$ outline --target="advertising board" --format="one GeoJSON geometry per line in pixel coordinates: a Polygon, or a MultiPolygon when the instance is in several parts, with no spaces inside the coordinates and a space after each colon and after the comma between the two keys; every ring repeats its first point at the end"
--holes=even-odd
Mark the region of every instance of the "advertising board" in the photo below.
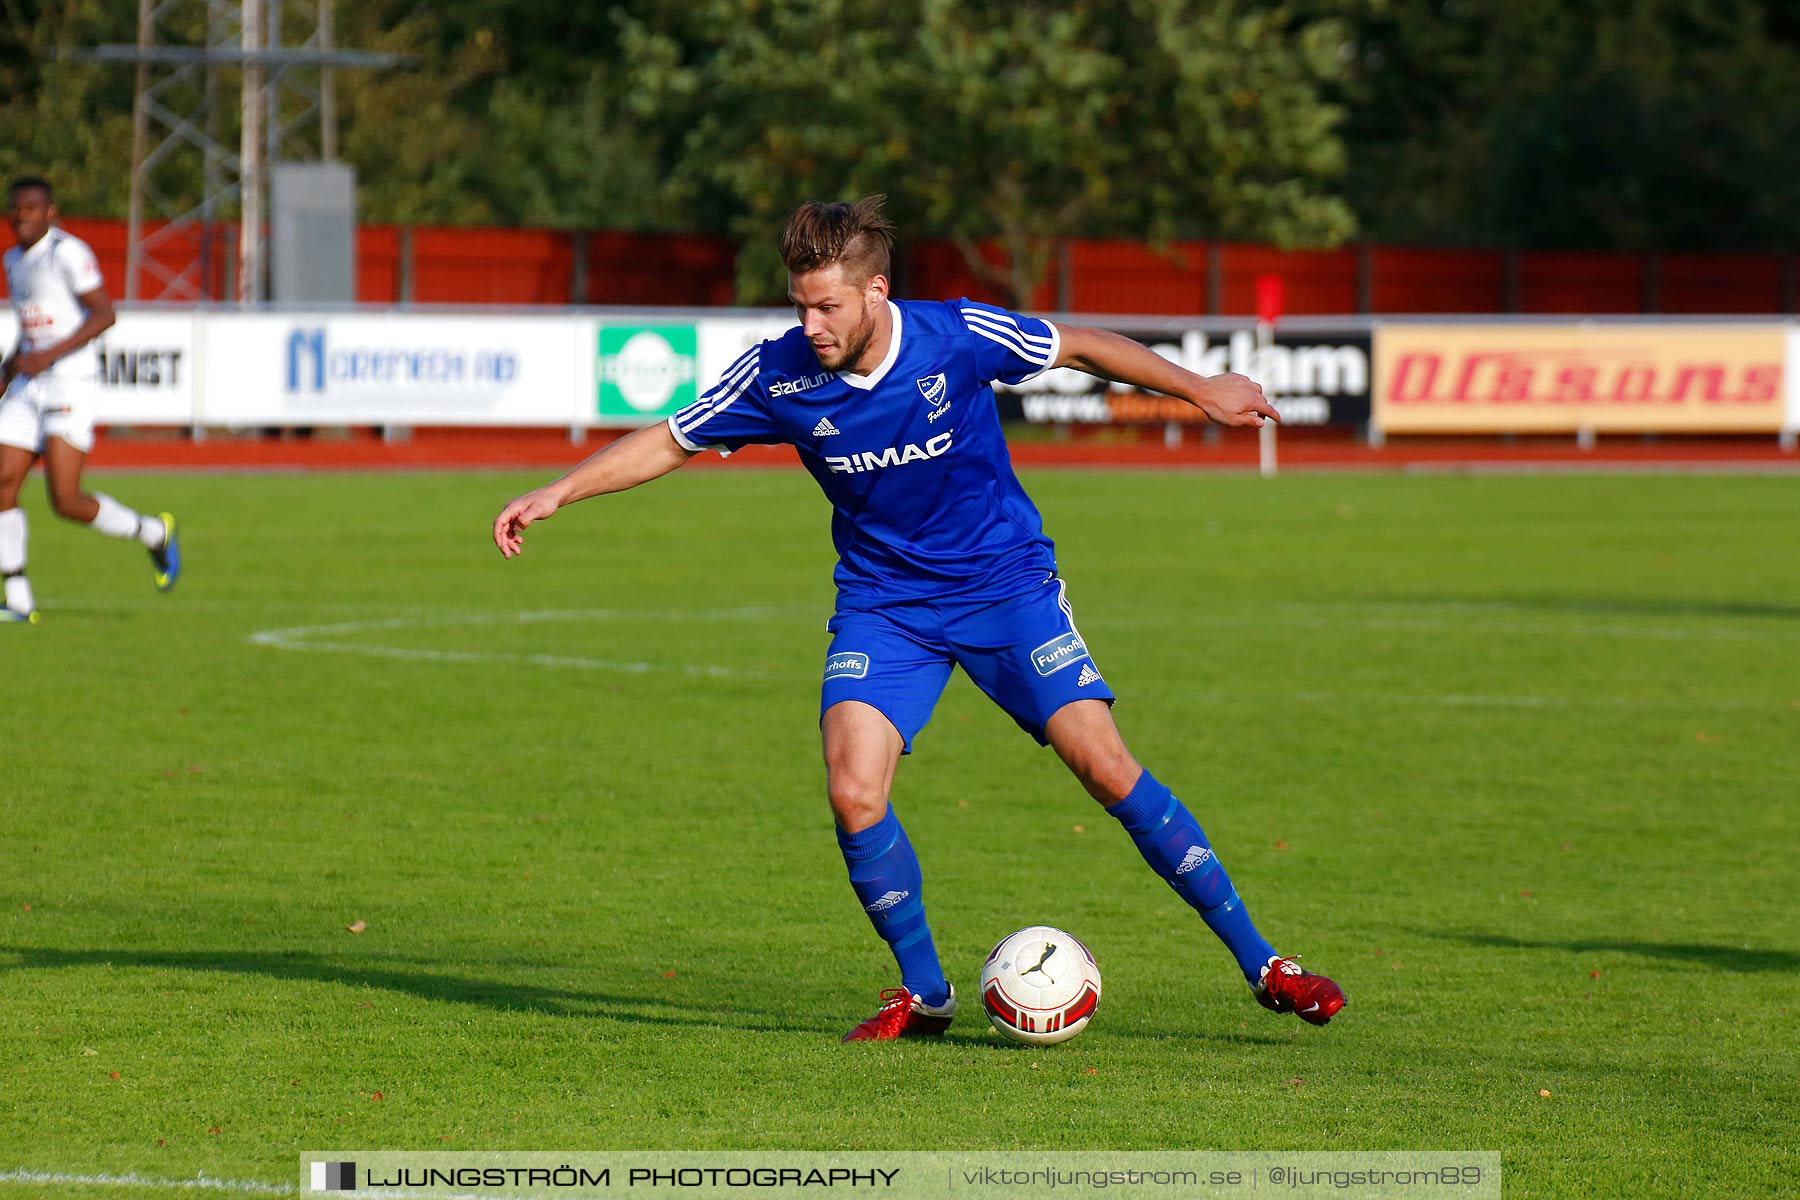
{"type": "MultiPolygon", "coordinates": [[[[1205,377],[1229,371],[1250,376],[1265,385],[1286,425],[1360,424],[1370,418],[1370,338],[1367,332],[1354,330],[1299,332],[1277,329],[1272,346],[1259,352],[1253,330],[1244,328],[1222,333],[1193,329],[1177,332],[1141,330],[1122,325],[1108,328],[1142,342],[1170,360],[1205,377]]],[[[1204,413],[1183,401],[1104,381],[1065,367],[1019,385],[998,387],[1004,416],[1040,423],[1091,424],[1206,423],[1204,413]]]]}
{"type": "Polygon", "coordinates": [[[1567,433],[1575,431],[1721,433],[1775,432],[1782,427],[1786,406],[1783,381],[1788,344],[1780,326],[1683,325],[1539,326],[1461,325],[1383,325],[1376,330],[1374,422],[1385,433],[1567,433]]]}

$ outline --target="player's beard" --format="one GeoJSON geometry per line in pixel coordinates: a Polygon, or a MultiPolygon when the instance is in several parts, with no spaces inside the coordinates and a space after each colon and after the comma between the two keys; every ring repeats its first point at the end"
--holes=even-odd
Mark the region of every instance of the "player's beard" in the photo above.
{"type": "Polygon", "coordinates": [[[842,350],[834,361],[829,361],[815,347],[815,354],[822,366],[831,371],[852,371],[868,349],[875,331],[875,321],[872,313],[865,313],[864,320],[852,331],[842,343],[842,350]]]}

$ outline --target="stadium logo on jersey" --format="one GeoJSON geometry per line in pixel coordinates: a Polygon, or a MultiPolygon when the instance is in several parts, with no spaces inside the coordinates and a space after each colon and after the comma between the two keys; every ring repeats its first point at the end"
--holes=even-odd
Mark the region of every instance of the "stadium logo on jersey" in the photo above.
{"type": "Polygon", "coordinates": [[[890,890],[870,904],[865,906],[865,911],[873,914],[883,912],[895,907],[910,897],[910,891],[890,890]]]}
{"type": "Polygon", "coordinates": [[[1047,676],[1086,658],[1088,653],[1083,638],[1077,633],[1072,631],[1033,649],[1031,657],[1038,674],[1047,676]]]}
{"type": "Polygon", "coordinates": [[[840,431],[826,418],[822,418],[812,429],[811,436],[819,438],[839,435],[840,431]]]}
{"type": "Polygon", "coordinates": [[[1090,662],[1084,665],[1077,680],[1077,686],[1083,688],[1100,681],[1102,677],[1090,662]]]}
{"type": "Polygon", "coordinates": [[[1197,845],[1191,845],[1187,850],[1182,862],[1176,869],[1175,874],[1180,875],[1188,874],[1204,864],[1213,857],[1211,849],[1197,845]]]}
{"type": "Polygon", "coordinates": [[[825,462],[833,473],[861,473],[942,456],[951,448],[953,429],[948,429],[922,445],[910,444],[901,447],[889,447],[880,451],[867,451],[848,456],[827,456],[825,462]]]}
{"type": "Polygon", "coordinates": [[[858,652],[843,651],[829,656],[825,669],[824,679],[828,681],[839,678],[851,678],[860,679],[866,677],[871,662],[868,655],[858,652]]]}
{"type": "Polygon", "coordinates": [[[834,376],[829,372],[790,380],[783,380],[770,385],[769,390],[771,397],[780,397],[806,391],[830,381],[834,376]]]}

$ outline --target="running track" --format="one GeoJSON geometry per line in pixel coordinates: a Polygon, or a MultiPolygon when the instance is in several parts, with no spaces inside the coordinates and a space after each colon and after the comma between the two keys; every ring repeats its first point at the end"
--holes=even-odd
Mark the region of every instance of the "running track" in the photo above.
{"type": "MultiPolygon", "coordinates": [[[[184,437],[103,435],[89,463],[95,468],[129,470],[273,470],[560,469],[617,436],[610,432],[592,433],[583,445],[572,444],[565,430],[418,429],[406,439],[389,445],[371,430],[333,431],[309,438],[216,436],[197,443],[184,437]]],[[[1773,472],[1800,471],[1800,453],[1782,451],[1773,437],[1658,439],[1622,436],[1600,439],[1592,450],[1579,449],[1572,438],[1405,438],[1374,450],[1340,433],[1311,429],[1285,431],[1279,440],[1282,470],[1452,471],[1705,470],[1773,472]]],[[[1113,436],[1055,441],[1023,440],[1012,443],[1012,458],[1019,467],[1102,467],[1254,470],[1258,457],[1256,433],[1246,430],[1223,431],[1211,444],[1191,430],[1178,448],[1165,448],[1157,430],[1140,439],[1113,436]]],[[[724,460],[713,454],[701,455],[694,465],[771,467],[795,464],[791,448],[751,446],[724,460]]]]}

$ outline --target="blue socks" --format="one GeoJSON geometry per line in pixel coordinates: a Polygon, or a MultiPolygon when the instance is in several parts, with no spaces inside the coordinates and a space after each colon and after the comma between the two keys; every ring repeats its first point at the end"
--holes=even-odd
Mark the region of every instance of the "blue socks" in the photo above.
{"type": "Polygon", "coordinates": [[[1252,987],[1260,982],[1263,969],[1276,952],[1257,932],[1244,906],[1194,817],[1167,788],[1145,770],[1129,794],[1108,810],[1122,824],[1151,868],[1194,908],[1232,954],[1252,987]]]}
{"type": "Polygon", "coordinates": [[[837,829],[838,841],[848,868],[850,883],[879,936],[889,943],[900,968],[905,987],[929,1006],[940,1006],[948,999],[948,988],[927,923],[922,897],[920,864],[891,806],[877,823],[855,834],[837,829]]]}

